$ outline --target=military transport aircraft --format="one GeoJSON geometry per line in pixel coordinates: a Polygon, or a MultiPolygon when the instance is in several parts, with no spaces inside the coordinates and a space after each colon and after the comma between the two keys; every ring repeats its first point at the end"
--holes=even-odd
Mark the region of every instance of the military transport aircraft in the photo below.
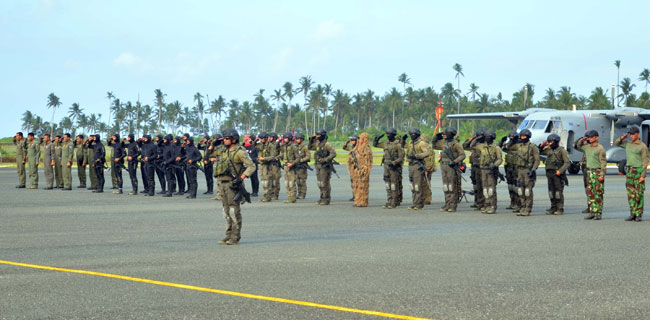
{"type": "Polygon", "coordinates": [[[519,123],[518,130],[528,129],[532,132],[531,142],[538,144],[545,140],[551,132],[561,136],[561,145],[566,147],[572,163],[568,170],[570,174],[577,174],[580,170],[579,164],[584,154],[574,148],[575,141],[583,136],[587,130],[595,130],[599,132],[600,142],[605,148],[608,162],[618,164],[619,172],[624,172],[626,160],[625,150],[614,145],[614,140],[625,134],[628,126],[634,125],[640,127],[641,139],[648,146],[650,135],[650,110],[631,107],[619,107],[611,110],[559,110],[543,108],[531,108],[521,111],[446,115],[450,119],[502,119],[507,120],[515,124],[519,123]]]}

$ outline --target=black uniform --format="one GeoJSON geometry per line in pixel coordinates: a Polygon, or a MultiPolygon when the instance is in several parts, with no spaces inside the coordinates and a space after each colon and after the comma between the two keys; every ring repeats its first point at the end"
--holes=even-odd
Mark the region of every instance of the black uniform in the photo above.
{"type": "Polygon", "coordinates": [[[173,136],[170,134],[165,137],[166,142],[163,142],[163,161],[165,168],[165,176],[167,184],[167,188],[166,192],[165,197],[171,197],[173,192],[176,187],[175,164],[175,160],[174,145],[170,142],[173,140],[173,136]]]}
{"type": "Polygon", "coordinates": [[[128,150],[127,155],[129,158],[130,156],[132,160],[129,161],[127,157],[128,165],[128,171],[132,186],[133,192],[136,195],[138,191],[138,187],[137,170],[138,164],[137,159],[140,155],[140,150],[133,134],[128,134],[128,143],[126,146],[128,150]]]}
{"type": "Polygon", "coordinates": [[[143,183],[145,187],[145,193],[149,196],[154,196],[155,186],[154,173],[156,164],[154,162],[157,156],[157,146],[153,144],[149,135],[144,135],[143,138],[146,138],[146,142],[143,141],[140,145],[140,150],[142,163],[141,167],[144,173],[143,178],[143,183]]]}
{"type": "Polygon", "coordinates": [[[92,145],[93,151],[94,149],[93,165],[97,179],[97,188],[92,192],[99,193],[103,192],[105,182],[104,175],[105,151],[104,145],[102,143],[99,135],[95,135],[95,140],[92,145]]]}
{"type": "Polygon", "coordinates": [[[162,191],[158,194],[166,194],[166,185],[167,187],[166,178],[166,172],[164,164],[164,156],[163,154],[165,149],[163,143],[163,138],[161,134],[157,136],[158,141],[155,149],[157,154],[155,162],[155,171],[162,189],[162,191]]]}
{"type": "Polygon", "coordinates": [[[115,142],[109,140],[108,145],[113,148],[113,159],[111,159],[113,166],[114,173],[116,177],[117,185],[118,189],[121,191],[123,187],[122,169],[124,165],[124,156],[125,158],[124,146],[120,139],[119,133],[114,135],[116,137],[115,142]],[[117,158],[119,158],[118,162],[113,161],[117,158]]]}
{"type": "Polygon", "coordinates": [[[197,177],[198,165],[202,159],[201,153],[194,144],[194,143],[191,137],[188,137],[187,141],[187,145],[185,147],[185,164],[187,174],[188,182],[189,194],[186,198],[196,198],[197,188],[197,177]],[[191,163],[189,162],[191,159],[191,163]]]}
{"type": "Polygon", "coordinates": [[[213,194],[214,187],[213,168],[213,163],[208,156],[209,150],[208,151],[209,145],[209,136],[205,136],[204,139],[207,140],[203,143],[199,144],[198,149],[202,151],[205,157],[203,160],[204,175],[206,180],[207,190],[204,194],[213,194]]]}
{"type": "MultiPolygon", "coordinates": [[[[175,162],[176,166],[175,167],[175,174],[178,186],[178,191],[175,195],[183,195],[186,191],[185,186],[186,188],[185,179],[185,169],[181,166],[179,162],[175,162]]],[[[176,143],[173,144],[175,158],[177,157],[184,158],[185,154],[185,150],[181,145],[181,137],[176,137],[176,143]]]]}

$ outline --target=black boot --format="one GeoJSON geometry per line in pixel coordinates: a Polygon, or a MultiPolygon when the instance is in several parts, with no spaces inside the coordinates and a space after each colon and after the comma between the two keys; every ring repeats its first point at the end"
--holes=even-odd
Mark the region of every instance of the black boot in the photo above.
{"type": "Polygon", "coordinates": [[[629,217],[624,220],[627,221],[634,221],[636,220],[636,216],[634,215],[630,215],[629,217]]]}

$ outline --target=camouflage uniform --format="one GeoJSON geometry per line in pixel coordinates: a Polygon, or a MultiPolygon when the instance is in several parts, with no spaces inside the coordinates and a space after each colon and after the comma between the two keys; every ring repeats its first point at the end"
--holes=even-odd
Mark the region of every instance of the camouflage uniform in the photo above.
{"type": "Polygon", "coordinates": [[[519,212],[516,214],[523,216],[528,216],[532,210],[533,202],[533,190],[536,180],[535,172],[539,165],[540,160],[538,147],[529,141],[521,142],[516,144],[514,149],[515,155],[515,163],[517,172],[516,185],[517,193],[520,199],[520,205],[519,212]]]}
{"type": "Polygon", "coordinates": [[[424,189],[423,185],[427,183],[426,176],[426,170],[424,162],[424,159],[432,155],[433,153],[430,145],[424,141],[423,141],[421,137],[417,137],[415,141],[409,142],[405,147],[405,153],[407,156],[409,163],[409,178],[413,199],[413,205],[408,209],[418,210],[423,208],[425,200],[424,189]]]}
{"type": "Polygon", "coordinates": [[[222,196],[223,213],[227,223],[226,238],[219,243],[226,244],[237,244],[241,237],[242,219],[240,207],[240,201],[235,201],[236,191],[232,189],[234,177],[244,175],[248,177],[255,171],[255,165],[250,158],[246,150],[237,144],[233,144],[229,149],[224,149],[215,162],[215,170],[214,174],[218,183],[218,188],[222,196]]]}
{"type": "MultiPolygon", "coordinates": [[[[343,150],[345,151],[352,152],[352,151],[355,147],[356,146],[350,143],[346,143],[345,145],[344,143],[343,150]]],[[[350,182],[351,189],[354,190],[354,184],[351,173],[352,171],[352,169],[348,163],[347,168],[349,174],[350,182]]],[[[353,194],[349,201],[354,201],[354,191],[353,194]]]]}
{"type": "Polygon", "coordinates": [[[547,214],[551,214],[560,215],[564,213],[564,197],[563,193],[564,187],[564,182],[562,176],[558,176],[555,171],[559,171],[563,175],[564,175],[570,164],[568,153],[565,148],[559,146],[554,149],[549,146],[547,146],[539,153],[546,156],[545,165],[547,181],[548,181],[548,192],[551,204],[551,207],[547,210],[547,214]]]}
{"type": "Polygon", "coordinates": [[[590,214],[589,218],[597,217],[598,219],[602,215],[604,188],[604,182],[599,181],[599,177],[605,177],[607,163],[605,150],[599,142],[594,146],[583,140],[579,140],[577,144],[578,149],[585,153],[586,168],[587,176],[587,192],[589,204],[590,214]]]}
{"type": "Polygon", "coordinates": [[[285,174],[285,183],[287,191],[288,199],[285,203],[292,203],[296,202],[297,194],[296,182],[297,180],[297,170],[300,163],[300,156],[298,148],[295,144],[290,142],[290,143],[282,146],[283,152],[282,160],[285,161],[285,166],[284,170],[285,174]],[[287,166],[291,163],[291,167],[287,166]]]}
{"type": "Polygon", "coordinates": [[[384,149],[384,154],[382,160],[384,171],[383,179],[385,183],[385,187],[387,194],[387,202],[384,207],[387,208],[394,208],[400,205],[399,195],[401,192],[402,169],[404,160],[404,152],[398,139],[391,141],[379,142],[379,139],[375,139],[373,143],[373,147],[384,149]]]}
{"type": "Polygon", "coordinates": [[[485,143],[477,143],[477,140],[473,140],[472,145],[474,151],[479,153],[480,160],[479,164],[481,172],[481,184],[483,188],[482,192],[484,200],[484,204],[480,211],[483,213],[491,214],[495,213],[497,206],[497,178],[495,175],[494,170],[498,170],[498,168],[503,161],[501,148],[492,143],[488,143],[492,140],[489,140],[485,143]]]}
{"type": "Polygon", "coordinates": [[[311,158],[311,154],[306,143],[304,141],[299,144],[295,145],[298,150],[299,158],[300,159],[298,167],[295,169],[296,173],[297,199],[305,199],[306,194],[307,190],[307,171],[308,163],[311,158]]]}
{"type": "Polygon", "coordinates": [[[441,150],[440,163],[442,178],[442,184],[445,200],[445,204],[441,209],[441,211],[445,211],[452,212],[456,211],[459,198],[458,197],[458,189],[457,182],[459,173],[457,172],[455,167],[461,164],[466,157],[463,148],[453,137],[450,139],[444,139],[440,133],[433,138],[433,149],[441,150]]]}
{"type": "Polygon", "coordinates": [[[471,151],[470,158],[469,158],[471,166],[470,173],[470,178],[472,183],[474,195],[474,204],[471,206],[479,210],[484,207],[485,200],[482,192],[483,188],[481,181],[480,168],[480,154],[475,148],[481,144],[479,141],[475,146],[476,147],[471,147],[472,141],[478,141],[477,139],[472,140],[468,139],[462,145],[464,150],[471,151]]]}
{"type": "Polygon", "coordinates": [[[264,193],[264,195],[261,201],[266,202],[270,201],[276,198],[275,192],[277,188],[273,185],[276,183],[274,170],[279,169],[277,166],[280,156],[277,146],[274,142],[268,142],[258,145],[260,150],[259,157],[265,158],[260,164],[260,176],[264,193]]]}
{"type": "Polygon", "coordinates": [[[510,205],[506,208],[509,209],[518,210],[519,206],[518,196],[516,190],[515,184],[516,178],[516,157],[514,151],[516,148],[516,143],[506,144],[503,138],[499,143],[499,147],[503,149],[501,150],[506,153],[505,158],[505,162],[504,166],[506,182],[507,182],[510,199],[510,205]]]}
{"type": "Polygon", "coordinates": [[[645,179],[648,162],[648,148],[640,139],[635,142],[628,141],[620,137],[615,141],[615,145],[626,149],[626,160],[627,164],[626,169],[626,187],[630,209],[630,216],[629,220],[633,220],[641,221],[644,209],[644,202],[645,180],[642,182],[638,180],[642,177],[645,179]]]}
{"type": "Polygon", "coordinates": [[[27,149],[27,142],[24,138],[19,141],[14,141],[14,145],[16,146],[16,159],[17,171],[19,183],[17,187],[24,188],[26,185],[26,179],[25,168],[27,149]]]}
{"type": "Polygon", "coordinates": [[[32,142],[28,142],[27,149],[27,156],[29,167],[30,189],[36,189],[38,186],[38,165],[40,161],[41,152],[40,149],[40,144],[35,138],[32,142]]]}
{"type": "Polygon", "coordinates": [[[278,156],[278,159],[271,167],[272,194],[274,200],[278,200],[281,187],[280,184],[281,177],[282,177],[280,157],[281,156],[280,145],[279,141],[276,139],[270,143],[275,149],[278,156]]]}
{"type": "Polygon", "coordinates": [[[320,192],[320,198],[317,204],[325,205],[329,205],[331,198],[331,187],[330,182],[333,169],[333,161],[336,156],[335,149],[328,143],[326,138],[321,141],[314,137],[310,138],[309,149],[315,151],[314,155],[316,175],[320,192]]]}

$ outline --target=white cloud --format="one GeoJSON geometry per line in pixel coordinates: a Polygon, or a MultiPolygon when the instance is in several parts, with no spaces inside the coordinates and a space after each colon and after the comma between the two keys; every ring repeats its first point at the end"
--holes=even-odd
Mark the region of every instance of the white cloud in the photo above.
{"type": "Polygon", "coordinates": [[[114,64],[120,66],[132,66],[137,64],[141,62],[141,59],[132,53],[130,52],[122,52],[118,57],[114,59],[114,64]]]}
{"type": "Polygon", "coordinates": [[[325,21],[319,24],[316,29],[314,36],[315,41],[322,41],[338,37],[343,34],[344,29],[344,25],[342,23],[338,23],[332,20],[328,20],[330,21],[325,21]]]}

